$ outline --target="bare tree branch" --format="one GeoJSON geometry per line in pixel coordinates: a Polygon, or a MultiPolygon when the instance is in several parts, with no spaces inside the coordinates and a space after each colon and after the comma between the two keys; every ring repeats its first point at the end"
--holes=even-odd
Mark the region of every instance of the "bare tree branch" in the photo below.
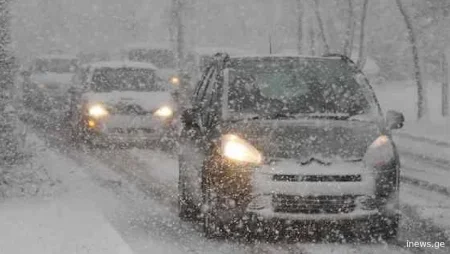
{"type": "Polygon", "coordinates": [[[367,14],[368,4],[369,0],[364,0],[363,5],[362,13],[361,17],[360,32],[360,38],[359,45],[360,43],[359,50],[357,64],[357,66],[361,69],[363,68],[364,64],[364,60],[365,40],[365,22],[367,14]]]}
{"type": "Polygon", "coordinates": [[[302,54],[303,36],[303,18],[304,12],[303,7],[304,9],[303,0],[297,0],[297,43],[297,48],[298,54],[302,54]]]}
{"type": "Polygon", "coordinates": [[[343,47],[343,55],[351,57],[352,47],[353,46],[351,42],[354,35],[354,30],[355,26],[353,5],[353,0],[347,0],[348,6],[348,21],[344,40],[343,47]]]}
{"type": "Polygon", "coordinates": [[[318,23],[319,31],[319,35],[322,41],[324,48],[324,54],[328,54],[330,50],[329,49],[329,45],[326,38],[324,26],[320,11],[320,5],[319,0],[314,0],[314,10],[316,18],[318,23]]]}
{"type": "Polygon", "coordinates": [[[420,60],[416,41],[416,37],[414,29],[412,22],[401,1],[402,0],[396,0],[397,6],[404,19],[407,29],[412,50],[413,59],[414,65],[414,76],[417,88],[417,118],[420,120],[426,113],[426,108],[427,108],[425,95],[425,91],[423,86],[420,65],[420,60]]]}

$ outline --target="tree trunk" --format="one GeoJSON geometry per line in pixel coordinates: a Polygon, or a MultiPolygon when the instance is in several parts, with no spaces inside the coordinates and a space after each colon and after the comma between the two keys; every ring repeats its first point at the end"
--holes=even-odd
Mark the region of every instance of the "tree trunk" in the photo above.
{"type": "Polygon", "coordinates": [[[369,0],[364,0],[363,5],[362,13],[361,15],[360,34],[360,39],[359,44],[360,44],[359,48],[357,64],[358,68],[362,69],[364,66],[365,62],[364,58],[365,44],[365,21],[366,19],[368,6],[369,0]]]}
{"type": "Polygon", "coordinates": [[[412,50],[413,59],[414,65],[414,75],[415,81],[417,88],[417,117],[419,121],[426,113],[427,106],[426,103],[425,91],[423,86],[421,72],[419,55],[417,46],[415,33],[414,28],[412,22],[403,5],[401,0],[396,0],[397,6],[404,19],[407,29],[412,50]]]}
{"type": "Polygon", "coordinates": [[[328,44],[325,32],[325,30],[323,22],[320,11],[320,7],[319,0],[314,0],[314,10],[318,25],[319,29],[319,35],[322,41],[324,49],[324,54],[328,54],[330,50],[329,49],[329,44],[328,44]]]}
{"type": "MultiPolygon", "coordinates": [[[[12,72],[13,70],[14,60],[10,51],[9,48],[11,40],[10,31],[10,24],[9,5],[9,1],[1,0],[0,3],[0,96],[7,94],[12,85],[13,81],[13,77],[12,72]]],[[[1,101],[4,98],[0,98],[1,101]]]]}
{"type": "Polygon", "coordinates": [[[180,79],[180,83],[177,92],[178,96],[177,100],[179,108],[184,108],[187,106],[190,87],[190,83],[183,74],[185,70],[183,68],[185,67],[184,62],[184,52],[185,44],[183,18],[184,0],[172,0],[172,23],[174,27],[175,38],[176,52],[176,63],[178,75],[177,75],[180,79]]]}
{"type": "Polygon", "coordinates": [[[16,163],[21,153],[22,146],[20,145],[19,138],[15,130],[20,128],[16,110],[13,99],[14,95],[12,94],[14,81],[15,60],[10,51],[10,45],[11,41],[10,30],[9,0],[2,0],[0,3],[0,131],[3,135],[0,136],[0,167],[4,164],[9,164],[16,163]]]}
{"type": "Polygon", "coordinates": [[[309,39],[310,45],[309,50],[310,48],[310,54],[311,56],[315,56],[316,54],[315,46],[316,48],[315,41],[315,33],[314,29],[312,25],[309,26],[309,32],[308,30],[309,35],[309,39]]]}
{"type": "Polygon", "coordinates": [[[297,51],[299,55],[302,54],[303,38],[303,18],[304,12],[303,8],[304,8],[302,1],[304,0],[297,0],[297,43],[297,51]]]}
{"type": "Polygon", "coordinates": [[[354,35],[354,15],[353,4],[353,0],[347,0],[348,4],[348,19],[346,31],[343,46],[343,55],[350,57],[351,57],[352,47],[353,45],[351,44],[352,38],[354,35]]]}
{"type": "Polygon", "coordinates": [[[177,61],[177,67],[180,71],[182,64],[184,53],[184,28],[183,24],[182,15],[183,5],[182,0],[172,0],[172,13],[173,23],[175,27],[175,37],[177,61]]]}
{"type": "Polygon", "coordinates": [[[448,61],[447,57],[446,52],[442,52],[442,72],[443,76],[442,85],[441,109],[441,113],[444,117],[448,116],[449,104],[449,76],[448,61]]]}

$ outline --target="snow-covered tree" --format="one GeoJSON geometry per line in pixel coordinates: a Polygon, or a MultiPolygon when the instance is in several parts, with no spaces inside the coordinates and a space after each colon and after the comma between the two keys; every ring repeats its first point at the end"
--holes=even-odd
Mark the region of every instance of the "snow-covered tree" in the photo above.
{"type": "Polygon", "coordinates": [[[9,0],[0,0],[0,133],[2,134],[0,137],[0,164],[5,163],[13,163],[16,158],[20,155],[21,150],[17,128],[19,123],[16,109],[14,108],[13,97],[12,93],[13,89],[15,62],[14,58],[11,52],[10,45],[11,44],[10,29],[9,0]]]}

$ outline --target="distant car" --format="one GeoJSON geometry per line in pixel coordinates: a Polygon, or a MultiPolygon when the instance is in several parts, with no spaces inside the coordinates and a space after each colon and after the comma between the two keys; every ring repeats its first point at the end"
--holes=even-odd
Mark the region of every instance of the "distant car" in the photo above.
{"type": "Polygon", "coordinates": [[[70,87],[72,78],[78,67],[79,62],[76,56],[59,54],[55,54],[51,55],[43,55],[36,58],[26,72],[25,83],[23,87],[24,91],[24,98],[25,104],[38,110],[45,111],[49,111],[55,109],[60,109],[67,104],[67,92],[70,87]]]}
{"type": "Polygon", "coordinates": [[[159,77],[157,67],[149,63],[121,61],[112,61],[108,62],[99,62],[83,66],[75,79],[76,83],[71,91],[72,97],[70,119],[73,139],[78,142],[84,142],[96,146],[121,145],[146,145],[166,138],[172,133],[174,117],[176,111],[170,91],[170,85],[159,77]]]}
{"type": "Polygon", "coordinates": [[[263,225],[292,225],[298,222],[325,222],[360,227],[368,234],[379,234],[387,239],[396,238],[399,222],[399,178],[400,162],[391,134],[392,129],[400,128],[403,124],[403,114],[389,110],[384,118],[373,90],[362,73],[348,58],[336,56],[324,57],[279,56],[229,57],[225,54],[217,54],[213,62],[205,71],[195,90],[192,100],[192,107],[181,113],[183,126],[179,143],[179,212],[182,219],[202,218],[206,236],[211,237],[228,232],[242,223],[246,232],[257,233],[263,225]]]}
{"type": "Polygon", "coordinates": [[[148,43],[136,43],[127,45],[123,50],[123,56],[124,60],[151,63],[158,67],[159,72],[163,79],[168,80],[172,78],[177,76],[176,69],[176,54],[170,46],[166,45],[160,45],[148,43]]]}

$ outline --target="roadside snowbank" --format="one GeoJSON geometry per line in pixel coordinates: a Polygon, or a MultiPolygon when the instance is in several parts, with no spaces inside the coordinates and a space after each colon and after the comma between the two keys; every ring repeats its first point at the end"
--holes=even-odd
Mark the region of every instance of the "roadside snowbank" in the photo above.
{"type": "Polygon", "coordinates": [[[18,200],[10,201],[0,206],[0,228],[3,232],[0,241],[0,253],[14,253],[19,254],[24,253],[75,253],[79,254],[84,253],[112,253],[131,254],[132,251],[119,235],[110,225],[99,211],[91,204],[81,199],[76,199],[64,197],[56,200],[42,200],[36,199],[26,200],[18,200]]]}
{"type": "Polygon", "coordinates": [[[121,253],[125,254],[132,253],[131,249],[119,234],[107,220],[101,209],[105,207],[105,203],[111,207],[117,206],[117,202],[112,194],[106,196],[104,191],[90,180],[88,175],[71,160],[58,153],[47,148],[42,140],[31,133],[27,140],[29,149],[33,151],[33,157],[28,164],[14,166],[5,171],[3,175],[2,193],[5,199],[0,205],[0,253],[121,253]],[[101,206],[98,200],[104,200],[101,206]]]}

